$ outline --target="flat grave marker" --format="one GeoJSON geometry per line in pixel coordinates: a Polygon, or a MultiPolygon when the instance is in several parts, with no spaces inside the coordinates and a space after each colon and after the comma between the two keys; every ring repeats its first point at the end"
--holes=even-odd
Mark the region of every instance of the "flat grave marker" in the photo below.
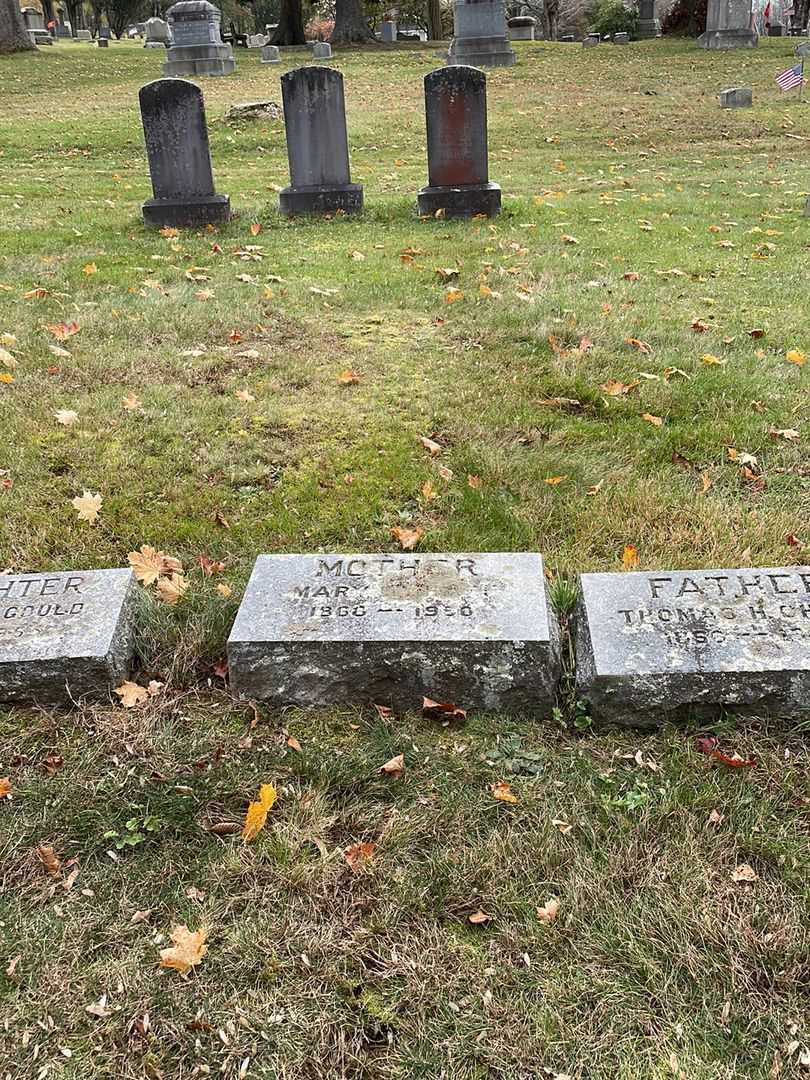
{"type": "Polygon", "coordinates": [[[227,645],[232,691],[242,698],[313,707],[344,703],[375,703],[404,708],[420,708],[422,696],[468,708],[549,715],[553,706],[560,674],[560,642],[557,622],[547,597],[540,554],[450,554],[264,555],[258,557],[227,645]]]}
{"type": "Polygon", "coordinates": [[[810,567],[735,569],[584,574],[581,579],[582,593],[576,620],[577,694],[590,703],[595,719],[650,726],[693,711],[699,715],[723,706],[753,713],[795,717],[810,714],[810,567]]]}
{"type": "Polygon", "coordinates": [[[133,645],[132,607],[134,602],[134,574],[130,568],[87,571],[47,572],[36,574],[0,574],[0,702],[33,702],[49,705],[62,705],[85,698],[101,698],[126,678],[133,645]]]}

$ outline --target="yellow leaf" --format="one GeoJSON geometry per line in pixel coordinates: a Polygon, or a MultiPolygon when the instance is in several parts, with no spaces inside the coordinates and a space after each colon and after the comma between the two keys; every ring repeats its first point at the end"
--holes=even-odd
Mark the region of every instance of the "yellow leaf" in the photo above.
{"type": "Polygon", "coordinates": [[[83,267],[83,273],[88,276],[91,276],[97,273],[97,267],[94,262],[90,262],[83,267]]]}
{"type": "Polygon", "coordinates": [[[441,453],[442,449],[441,445],[429,438],[424,436],[420,436],[419,439],[424,448],[429,452],[431,457],[436,457],[441,453]]]}
{"type": "Polygon", "coordinates": [[[231,597],[233,591],[231,587],[226,583],[222,582],[222,583],[217,584],[216,588],[218,593],[225,599],[227,599],[231,597]]]}
{"type": "Polygon", "coordinates": [[[427,480],[423,485],[421,491],[423,497],[427,502],[434,500],[439,496],[431,481],[427,480]]]}
{"type": "Polygon", "coordinates": [[[250,804],[247,811],[242,832],[242,839],[245,843],[252,842],[265,826],[268,813],[277,799],[277,793],[275,787],[271,784],[263,784],[260,789],[258,799],[250,804]]]}
{"type": "Polygon", "coordinates": [[[205,927],[191,933],[186,925],[182,924],[172,928],[169,936],[174,946],[160,950],[161,959],[160,966],[177,971],[184,976],[205,957],[208,948],[206,942],[210,932],[205,927]]]}
{"type": "Polygon", "coordinates": [[[701,359],[702,363],[708,366],[724,366],[727,361],[711,353],[702,355],[701,359]]]}
{"type": "Polygon", "coordinates": [[[617,380],[609,380],[600,387],[610,396],[616,397],[627,395],[639,386],[639,381],[636,380],[629,384],[625,384],[617,380]]]}
{"type": "Polygon", "coordinates": [[[622,562],[625,568],[629,569],[637,567],[639,562],[639,556],[637,548],[631,544],[625,546],[622,557],[622,562]]]}
{"type": "Polygon", "coordinates": [[[133,551],[129,553],[128,560],[135,573],[137,580],[147,586],[155,583],[164,571],[164,554],[158,551],[149,545],[143,544],[139,551],[133,551]]]}
{"type": "Polygon", "coordinates": [[[564,475],[560,476],[555,476],[544,478],[544,483],[550,486],[556,486],[568,479],[568,475],[564,475]]]}
{"type": "Polygon", "coordinates": [[[649,413],[642,414],[642,419],[656,427],[661,427],[663,422],[662,418],[649,413]]]}
{"type": "Polygon", "coordinates": [[[188,583],[184,578],[182,573],[176,573],[165,577],[161,577],[157,584],[157,592],[160,600],[170,606],[175,606],[186,592],[188,588],[188,583]]]}
{"type": "Polygon", "coordinates": [[[167,226],[159,230],[160,235],[166,238],[174,238],[179,237],[180,233],[179,229],[167,226]]]}
{"type": "Polygon", "coordinates": [[[417,527],[412,529],[398,526],[391,529],[391,534],[400,544],[403,550],[409,551],[414,549],[418,544],[424,534],[424,529],[417,527]]]}
{"type": "Polygon", "coordinates": [[[545,924],[549,924],[555,920],[560,910],[560,900],[556,897],[552,897],[542,906],[536,907],[536,912],[539,920],[545,924]]]}
{"type": "Polygon", "coordinates": [[[476,912],[468,916],[468,921],[474,925],[481,925],[493,920],[493,916],[487,914],[480,909],[476,912]]]}
{"type": "Polygon", "coordinates": [[[805,353],[797,349],[788,350],[785,357],[787,361],[798,366],[804,365],[807,359],[805,353]]]}
{"type": "Polygon", "coordinates": [[[126,681],[114,690],[121,700],[121,704],[127,709],[136,707],[146,701],[149,697],[149,693],[147,689],[132,681],[126,681]]]}
{"type": "Polygon", "coordinates": [[[492,794],[496,800],[509,804],[517,804],[519,801],[517,796],[512,792],[509,784],[505,782],[501,781],[492,784],[490,788],[492,794]]]}
{"type": "Polygon", "coordinates": [[[10,384],[14,382],[14,377],[10,373],[4,372],[0,372],[0,384],[10,384]]]}
{"type": "Polygon", "coordinates": [[[100,512],[103,500],[102,496],[98,493],[94,494],[88,490],[84,489],[82,496],[73,497],[72,503],[78,514],[79,520],[83,520],[91,523],[95,523],[100,512]]]}
{"type": "Polygon", "coordinates": [[[448,304],[452,304],[463,299],[464,295],[463,291],[459,289],[450,287],[445,291],[445,302],[448,304]]]}

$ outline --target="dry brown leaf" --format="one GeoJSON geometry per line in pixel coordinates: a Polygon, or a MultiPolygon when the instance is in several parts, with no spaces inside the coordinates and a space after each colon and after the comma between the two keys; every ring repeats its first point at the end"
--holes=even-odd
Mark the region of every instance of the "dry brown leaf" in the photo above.
{"type": "Polygon", "coordinates": [[[234,392],[236,399],[246,403],[251,403],[256,401],[255,396],[246,389],[240,389],[234,392]]]}
{"type": "Polygon", "coordinates": [[[484,912],[479,908],[476,912],[468,916],[468,921],[474,925],[481,925],[493,920],[494,917],[484,912]]]}
{"type": "Polygon", "coordinates": [[[457,302],[463,299],[464,295],[463,291],[457,288],[450,287],[445,292],[445,303],[449,305],[457,302]]]}
{"type": "Polygon", "coordinates": [[[37,853],[42,864],[49,875],[53,877],[59,876],[61,869],[61,861],[55,853],[54,848],[50,845],[40,844],[37,849],[37,853]]]}
{"type": "Polygon", "coordinates": [[[362,872],[374,854],[376,847],[375,842],[359,842],[347,847],[344,851],[344,856],[345,860],[353,872],[362,872]]]}
{"type": "Polygon", "coordinates": [[[601,389],[610,396],[614,397],[627,395],[637,388],[641,384],[637,380],[627,384],[617,380],[609,380],[601,385],[601,389]]]}
{"type": "Polygon", "coordinates": [[[142,407],[142,402],[135,392],[130,390],[121,400],[121,404],[124,409],[128,411],[134,411],[142,407]]]}
{"type": "Polygon", "coordinates": [[[447,283],[458,278],[460,274],[460,268],[443,268],[437,267],[434,272],[442,283],[447,283]]]}
{"type": "Polygon", "coordinates": [[[750,865],[745,863],[737,866],[732,873],[732,881],[739,883],[752,883],[760,879],[754,869],[750,865]]]}
{"type": "Polygon", "coordinates": [[[9,777],[0,777],[0,798],[4,798],[10,794],[12,789],[11,786],[11,782],[9,777]]]}
{"type": "Polygon", "coordinates": [[[453,703],[441,703],[427,697],[423,697],[422,710],[422,715],[427,718],[432,719],[455,720],[462,720],[466,719],[467,714],[466,710],[459,707],[453,703]]]}
{"type": "Polygon", "coordinates": [[[53,337],[60,341],[65,340],[79,332],[80,327],[74,320],[67,323],[53,324],[48,324],[46,328],[49,330],[53,337]]]}
{"type": "Polygon", "coordinates": [[[65,426],[70,426],[77,422],[79,418],[78,413],[73,410],[60,409],[55,412],[54,416],[58,424],[65,426]]]}
{"type": "Polygon", "coordinates": [[[115,688],[115,692],[121,700],[121,704],[126,708],[130,708],[137,707],[148,699],[149,695],[148,689],[132,681],[125,681],[119,687],[115,688]]]}
{"type": "Polygon", "coordinates": [[[216,585],[217,592],[224,598],[227,599],[231,597],[233,592],[232,587],[226,583],[222,582],[216,585]]]}
{"type": "Polygon", "coordinates": [[[642,414],[642,419],[656,427],[661,427],[663,423],[662,418],[649,413],[642,414]]]}
{"type": "Polygon", "coordinates": [[[468,487],[473,490],[480,490],[483,482],[480,476],[469,474],[468,473],[467,482],[468,487]]]}
{"type": "Polygon", "coordinates": [[[691,324],[691,329],[697,333],[704,333],[711,330],[711,326],[707,323],[699,318],[695,318],[691,324]]]}
{"type": "Polygon", "coordinates": [[[210,932],[205,927],[191,933],[186,925],[182,924],[172,928],[169,936],[174,946],[160,950],[161,961],[159,966],[178,971],[181,975],[185,975],[205,957],[208,948],[206,942],[210,932]]]}
{"type": "Polygon", "coordinates": [[[423,446],[429,453],[431,457],[437,457],[442,451],[442,446],[430,438],[423,436],[419,436],[419,440],[423,446]]]}
{"type": "Polygon", "coordinates": [[[187,591],[189,584],[185,579],[181,573],[174,573],[169,576],[161,577],[157,584],[157,592],[160,600],[170,606],[175,606],[187,591]]]}
{"type": "Polygon", "coordinates": [[[399,779],[405,768],[404,754],[401,753],[390,759],[380,767],[380,771],[393,779],[399,779]]]}
{"type": "Polygon", "coordinates": [[[777,429],[773,428],[768,431],[770,436],[775,439],[782,439],[788,441],[797,441],[800,437],[800,432],[795,429],[777,429]]]}
{"type": "Polygon", "coordinates": [[[270,783],[261,785],[258,799],[250,804],[247,811],[242,832],[242,840],[247,843],[255,839],[265,826],[268,813],[278,798],[275,787],[270,783]]]}
{"type": "Polygon", "coordinates": [[[411,528],[398,526],[391,529],[391,536],[399,542],[403,550],[409,551],[415,549],[424,535],[424,531],[421,527],[411,528]]]}
{"type": "Polygon", "coordinates": [[[348,369],[341,372],[337,377],[338,383],[342,385],[353,385],[359,383],[361,377],[359,373],[351,369],[348,369]]]}
{"type": "Polygon", "coordinates": [[[143,544],[139,551],[133,551],[128,554],[128,561],[135,573],[137,580],[147,586],[156,582],[160,576],[166,572],[164,564],[165,556],[163,552],[159,552],[149,545],[143,544]]]}
{"type": "Polygon", "coordinates": [[[517,804],[519,801],[518,797],[512,792],[510,785],[506,782],[501,781],[492,784],[490,787],[493,797],[498,801],[510,804],[517,804]]]}
{"type": "Polygon", "coordinates": [[[645,355],[649,355],[653,352],[651,346],[647,343],[639,339],[633,337],[625,338],[625,343],[636,349],[641,353],[645,355]]]}
{"type": "Polygon", "coordinates": [[[79,520],[83,520],[92,524],[96,522],[102,506],[103,498],[99,493],[93,493],[85,488],[82,495],[75,497],[71,500],[73,506],[77,511],[79,520]]]}
{"type": "Polygon", "coordinates": [[[543,924],[549,924],[556,919],[560,909],[560,900],[556,897],[552,897],[543,905],[536,908],[537,917],[543,924]]]}

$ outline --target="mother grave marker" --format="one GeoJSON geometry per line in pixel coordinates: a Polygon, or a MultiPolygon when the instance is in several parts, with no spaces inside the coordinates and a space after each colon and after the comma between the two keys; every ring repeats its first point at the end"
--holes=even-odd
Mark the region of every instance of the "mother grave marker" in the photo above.
{"type": "Polygon", "coordinates": [[[177,79],[160,79],[141,88],[139,98],[154,197],[143,204],[143,217],[147,225],[156,227],[171,226],[175,227],[200,226],[228,221],[230,216],[229,196],[215,194],[202,91],[193,82],[177,79]]]}
{"type": "Polygon", "coordinates": [[[734,569],[583,575],[576,634],[577,694],[590,703],[596,719],[649,726],[691,711],[702,713],[724,706],[748,712],[793,717],[810,714],[810,567],[734,569]]]}
{"type": "Polygon", "coordinates": [[[415,556],[370,554],[362,555],[263,555],[257,560],[227,645],[232,690],[243,698],[306,706],[369,702],[418,709],[423,695],[467,707],[548,715],[552,709],[560,675],[560,643],[557,623],[547,598],[542,557],[537,554],[435,554],[415,556]]]}

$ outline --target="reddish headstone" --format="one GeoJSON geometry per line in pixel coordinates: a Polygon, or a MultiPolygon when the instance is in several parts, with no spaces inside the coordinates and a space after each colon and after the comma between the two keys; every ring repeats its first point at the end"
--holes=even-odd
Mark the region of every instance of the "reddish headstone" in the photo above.
{"type": "Polygon", "coordinates": [[[434,71],[425,76],[425,96],[429,185],[420,191],[418,198],[420,215],[432,215],[443,209],[446,217],[495,216],[501,209],[501,188],[489,182],[487,140],[486,76],[480,69],[454,64],[434,71]]]}

